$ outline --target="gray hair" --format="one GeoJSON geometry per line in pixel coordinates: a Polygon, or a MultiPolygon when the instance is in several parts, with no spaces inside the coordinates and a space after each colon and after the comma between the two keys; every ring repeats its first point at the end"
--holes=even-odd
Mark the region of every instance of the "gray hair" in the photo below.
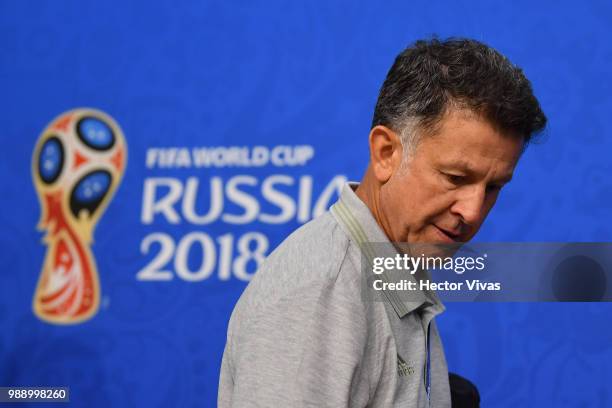
{"type": "Polygon", "coordinates": [[[531,85],[520,68],[514,65],[504,56],[489,46],[471,39],[450,39],[443,41],[435,39],[417,41],[398,55],[381,88],[375,109],[372,126],[383,125],[389,127],[400,135],[405,159],[411,156],[423,134],[435,132],[444,114],[452,108],[462,108],[481,115],[501,130],[518,137],[522,137],[526,146],[533,135],[544,129],[547,119],[533,93],[531,85]]]}

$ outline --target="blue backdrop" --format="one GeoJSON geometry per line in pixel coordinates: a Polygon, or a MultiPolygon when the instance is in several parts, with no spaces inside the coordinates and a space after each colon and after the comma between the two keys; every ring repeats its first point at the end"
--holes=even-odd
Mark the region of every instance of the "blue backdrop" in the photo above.
{"type": "MultiPolygon", "coordinates": [[[[506,2],[281,2],[171,1],[129,2],[116,0],[98,1],[0,1],[1,177],[0,234],[0,386],[69,386],[73,406],[215,407],[220,362],[230,313],[258,262],[288,234],[333,201],[338,182],[360,178],[367,162],[367,134],[378,90],[396,54],[415,39],[428,35],[473,37],[494,46],[525,70],[550,121],[543,143],[529,148],[477,238],[482,241],[611,241],[612,235],[611,127],[608,115],[612,108],[612,5],[607,2],[571,3],[522,1],[506,2]],[[31,166],[40,132],[61,113],[82,106],[106,111],[124,131],[128,159],[122,180],[94,232],[91,247],[99,275],[100,303],[95,315],[85,322],[63,325],[44,323],[32,312],[32,301],[45,256],[42,231],[35,229],[41,217],[31,166]],[[164,206],[158,202],[174,194],[164,206]]],[[[479,386],[485,407],[612,407],[612,304],[515,304],[447,304],[447,311],[438,319],[450,369],[470,378],[479,386]]]]}

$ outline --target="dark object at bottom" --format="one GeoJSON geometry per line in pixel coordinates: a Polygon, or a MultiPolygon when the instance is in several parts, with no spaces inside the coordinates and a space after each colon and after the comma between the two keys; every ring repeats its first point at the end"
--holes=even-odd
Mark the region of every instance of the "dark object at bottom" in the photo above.
{"type": "Polygon", "coordinates": [[[465,378],[453,373],[449,373],[449,380],[451,392],[451,402],[452,408],[479,408],[480,404],[480,396],[478,390],[475,385],[465,378]]]}

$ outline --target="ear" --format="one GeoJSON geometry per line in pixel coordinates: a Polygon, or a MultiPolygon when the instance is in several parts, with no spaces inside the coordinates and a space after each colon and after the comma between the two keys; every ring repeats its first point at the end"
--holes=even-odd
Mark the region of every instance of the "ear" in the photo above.
{"type": "Polygon", "coordinates": [[[372,170],[377,180],[382,184],[386,183],[395,172],[399,169],[403,154],[402,146],[399,136],[391,129],[382,125],[378,125],[371,129],[369,136],[370,158],[372,170]]]}

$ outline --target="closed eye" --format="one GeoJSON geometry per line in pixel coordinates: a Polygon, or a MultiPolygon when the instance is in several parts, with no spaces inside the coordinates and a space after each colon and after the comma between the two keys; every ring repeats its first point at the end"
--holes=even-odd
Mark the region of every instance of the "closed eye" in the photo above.
{"type": "Polygon", "coordinates": [[[455,185],[459,185],[463,183],[464,182],[466,177],[463,175],[454,174],[450,173],[442,173],[449,182],[455,185]]]}

